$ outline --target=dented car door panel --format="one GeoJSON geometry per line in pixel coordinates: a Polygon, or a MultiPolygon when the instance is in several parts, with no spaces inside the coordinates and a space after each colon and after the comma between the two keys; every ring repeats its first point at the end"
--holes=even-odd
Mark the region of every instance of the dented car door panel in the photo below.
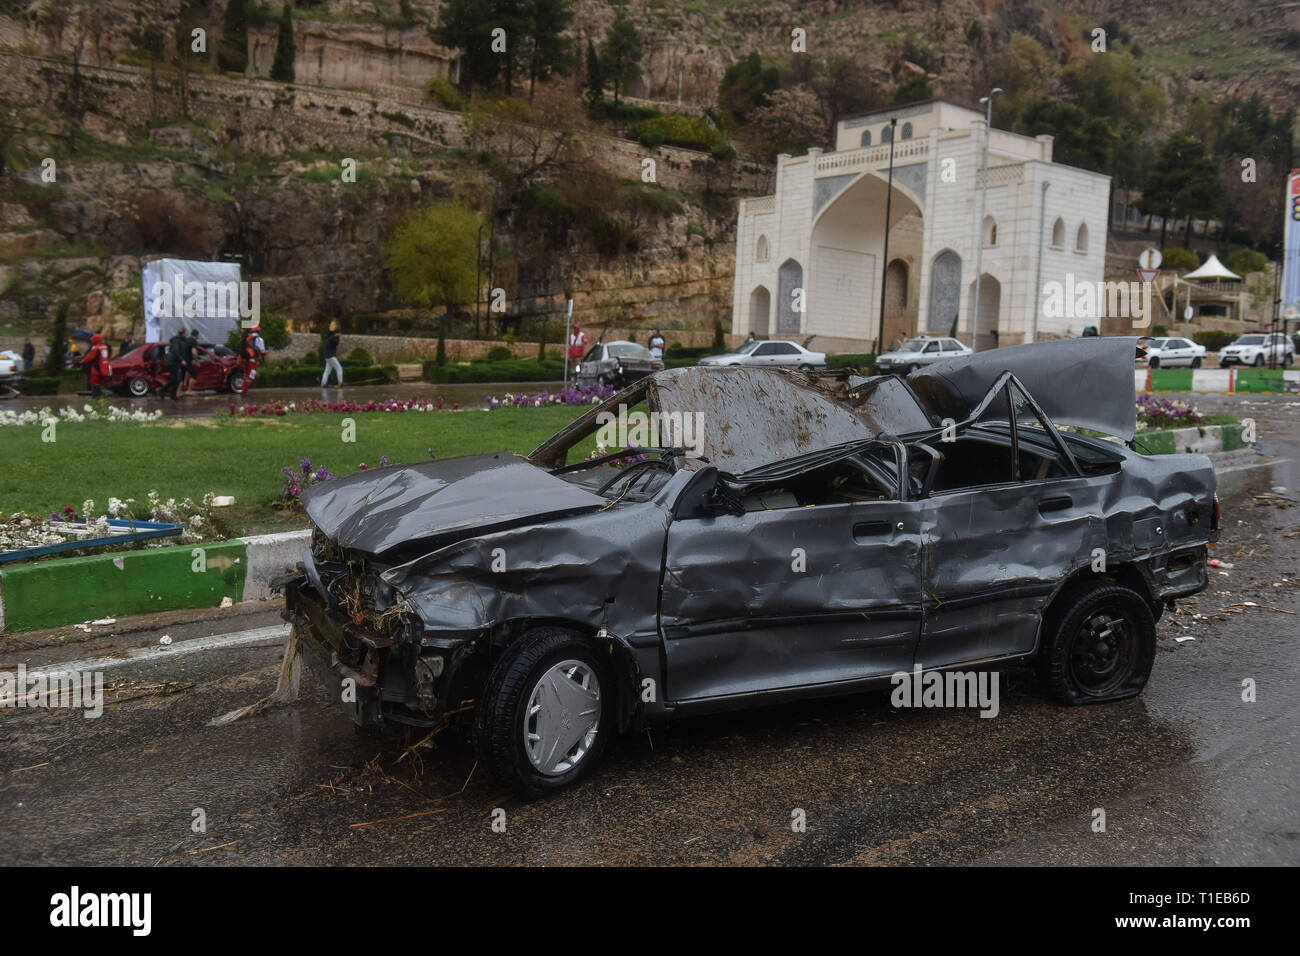
{"type": "Polygon", "coordinates": [[[919,550],[916,515],[908,502],[867,502],[796,507],[673,521],[668,533],[661,601],[661,619],[667,664],[667,693],[674,702],[767,690],[870,678],[911,666],[921,618],[919,550]]]}

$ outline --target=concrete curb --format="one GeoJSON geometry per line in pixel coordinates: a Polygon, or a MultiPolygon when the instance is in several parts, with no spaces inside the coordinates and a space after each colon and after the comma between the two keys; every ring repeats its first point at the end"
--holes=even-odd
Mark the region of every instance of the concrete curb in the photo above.
{"type": "Polygon", "coordinates": [[[302,550],[310,546],[310,532],[305,530],[195,545],[182,545],[41,561],[9,567],[0,572],[0,633],[14,633],[121,615],[219,606],[227,597],[233,604],[270,597],[270,579],[294,567],[302,550]]]}

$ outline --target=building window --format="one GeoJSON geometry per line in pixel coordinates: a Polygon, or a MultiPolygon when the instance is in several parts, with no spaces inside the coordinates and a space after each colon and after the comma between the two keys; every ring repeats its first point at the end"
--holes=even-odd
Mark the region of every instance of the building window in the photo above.
{"type": "Polygon", "coordinates": [[[762,262],[769,260],[769,245],[766,235],[760,235],[756,241],[755,261],[762,262]]]}
{"type": "Polygon", "coordinates": [[[1051,247],[1055,249],[1064,249],[1065,226],[1062,218],[1058,217],[1053,225],[1051,243],[1051,247]]]}
{"type": "Polygon", "coordinates": [[[1078,229],[1076,235],[1076,240],[1075,251],[1079,253],[1086,253],[1088,250],[1088,232],[1086,224],[1081,224],[1078,229]]]}
{"type": "Polygon", "coordinates": [[[998,239],[998,229],[997,224],[992,216],[986,216],[983,225],[983,244],[986,246],[996,246],[998,239]]]}
{"type": "Polygon", "coordinates": [[[871,131],[868,129],[862,132],[860,144],[863,147],[869,147],[872,143],[872,138],[871,131]]]}
{"type": "Polygon", "coordinates": [[[913,135],[913,128],[911,122],[907,122],[903,124],[901,136],[903,140],[911,139],[913,135]]]}
{"type": "Polygon", "coordinates": [[[882,129],[881,142],[883,144],[891,142],[893,138],[893,130],[892,126],[886,126],[882,129]]]}

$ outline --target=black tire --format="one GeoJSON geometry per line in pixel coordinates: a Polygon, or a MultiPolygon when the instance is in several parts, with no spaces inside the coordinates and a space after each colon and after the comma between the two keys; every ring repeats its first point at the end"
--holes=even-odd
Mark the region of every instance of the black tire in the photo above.
{"type": "Polygon", "coordinates": [[[244,379],[244,374],[242,370],[238,370],[233,372],[228,376],[226,385],[229,392],[234,393],[240,392],[242,388],[244,379]]]}
{"type": "Polygon", "coordinates": [[[529,800],[566,788],[582,777],[597,763],[614,729],[614,683],[604,658],[574,632],[560,628],[546,627],[529,631],[504,650],[493,665],[474,713],[473,738],[479,760],[514,792],[529,800]],[[593,672],[599,695],[600,712],[594,738],[574,765],[562,773],[546,773],[533,764],[525,748],[525,730],[530,700],[539,682],[553,666],[571,660],[584,664],[593,672]]]}
{"type": "Polygon", "coordinates": [[[1160,365],[1160,361],[1158,357],[1149,358],[1148,367],[1153,370],[1158,369],[1160,365]]]}
{"type": "Polygon", "coordinates": [[[1262,354],[1256,356],[1256,358],[1253,363],[1254,367],[1262,367],[1264,364],[1264,358],[1262,354]]]}
{"type": "Polygon", "coordinates": [[[1067,603],[1050,633],[1045,634],[1036,662],[1039,677],[1046,689],[1062,704],[1076,705],[1117,700],[1135,696],[1141,692],[1149,677],[1155,654],[1155,620],[1148,602],[1130,588],[1108,583],[1100,583],[1066,596],[1067,603]]]}
{"type": "Polygon", "coordinates": [[[1202,364],[1202,360],[1199,356],[1192,359],[1191,368],[1196,369],[1201,368],[1202,364]]]}
{"type": "Polygon", "coordinates": [[[147,379],[137,376],[133,376],[126,381],[125,389],[126,393],[133,397],[143,397],[149,394],[151,390],[151,386],[147,379]]]}

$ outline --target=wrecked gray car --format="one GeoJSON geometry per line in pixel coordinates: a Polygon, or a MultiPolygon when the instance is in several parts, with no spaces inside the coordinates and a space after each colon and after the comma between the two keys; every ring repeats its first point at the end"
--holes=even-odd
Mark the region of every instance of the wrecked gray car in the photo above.
{"type": "Polygon", "coordinates": [[[286,609],[305,654],[327,681],[354,689],[346,704],[358,725],[431,727],[470,709],[479,759],[515,790],[531,797],[564,787],[588,771],[613,735],[670,717],[883,687],[900,671],[998,668],[1032,661],[1049,693],[1070,705],[1138,695],[1153,665],[1156,620],[1166,606],[1207,586],[1207,545],[1217,537],[1219,514],[1211,462],[1199,455],[1142,456],[1129,447],[1135,428],[1131,338],[1092,338],[999,349],[929,366],[904,379],[741,368],[670,370],[641,381],[597,406],[524,458],[504,452],[366,471],[317,485],[302,496],[317,531],[301,573],[285,583],[286,609]],[[639,403],[659,423],[658,443],[621,468],[615,455],[570,463],[569,452],[639,403]],[[1092,437],[1057,425],[1106,433],[1120,441],[1092,437]]]}

